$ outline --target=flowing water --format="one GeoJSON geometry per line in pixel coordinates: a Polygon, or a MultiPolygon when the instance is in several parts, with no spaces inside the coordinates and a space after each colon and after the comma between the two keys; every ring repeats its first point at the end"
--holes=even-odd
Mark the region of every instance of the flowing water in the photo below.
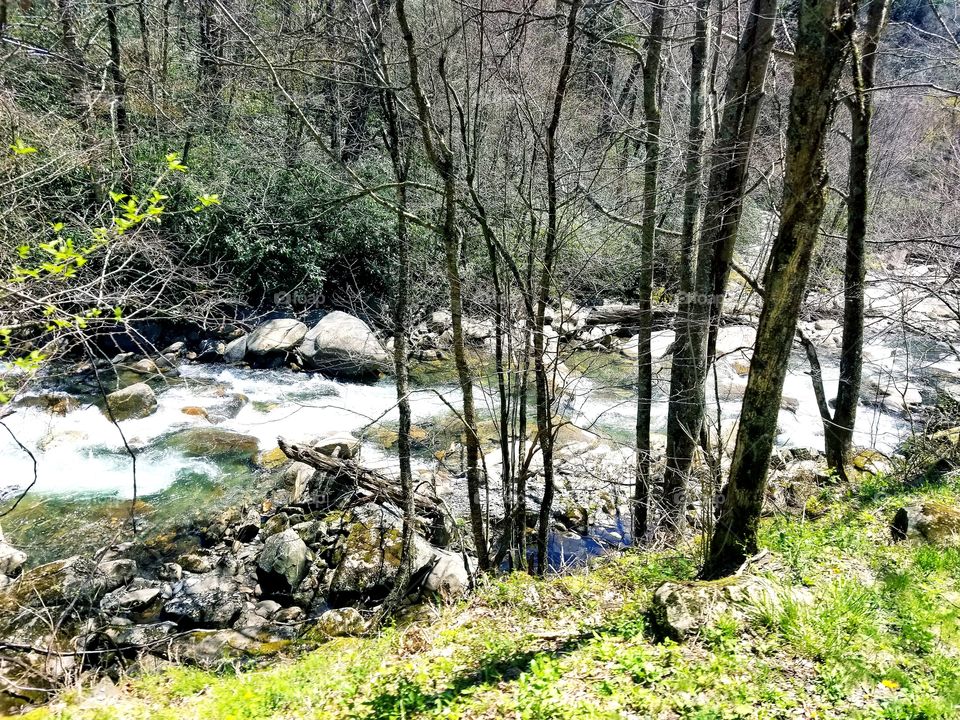
{"type": "MultiPolygon", "coordinates": [[[[212,426],[203,414],[186,414],[183,408],[197,408],[214,418],[240,393],[249,400],[231,417],[224,417],[216,427],[255,436],[262,451],[276,447],[278,436],[299,442],[345,432],[366,438],[369,428],[389,426],[398,420],[394,385],[388,378],[374,384],[349,383],[285,370],[260,370],[201,364],[181,366],[180,377],[157,387],[158,409],[147,418],[122,421],[123,437],[89,395],[82,406],[61,416],[25,403],[5,421],[11,432],[0,431],[0,493],[9,499],[33,481],[36,459],[36,482],[19,508],[2,522],[10,538],[26,547],[32,564],[75,549],[91,549],[111,534],[122,535],[134,490],[133,464],[125,443],[136,453],[136,493],[142,504],[137,511],[153,531],[243,499],[254,492],[263,472],[247,459],[193,456],[166,440],[173,431],[212,426]]],[[[607,438],[611,445],[630,446],[636,416],[635,392],[631,390],[629,375],[615,388],[585,374],[568,383],[562,411],[571,422],[607,438]]],[[[780,411],[778,442],[783,446],[822,447],[822,427],[805,364],[797,357],[783,392],[798,401],[795,409],[780,411]]],[[[908,435],[911,427],[902,417],[864,406],[858,416],[856,444],[891,453],[908,435]]],[[[442,422],[458,405],[459,390],[452,383],[420,388],[411,395],[414,423],[442,422]]],[[[396,456],[382,442],[364,441],[361,458],[365,465],[391,473],[396,470],[396,456]]],[[[666,380],[658,385],[653,424],[659,434],[666,430],[666,380]]],[[[720,424],[731,428],[739,411],[739,399],[719,403],[720,424]]],[[[493,411],[489,391],[477,387],[477,406],[493,411]]],[[[584,552],[561,538],[554,542],[558,553],[584,552]]],[[[826,364],[824,376],[829,388],[836,385],[837,368],[826,364]]],[[[417,470],[429,470],[432,460],[428,454],[417,459],[417,470]]]]}

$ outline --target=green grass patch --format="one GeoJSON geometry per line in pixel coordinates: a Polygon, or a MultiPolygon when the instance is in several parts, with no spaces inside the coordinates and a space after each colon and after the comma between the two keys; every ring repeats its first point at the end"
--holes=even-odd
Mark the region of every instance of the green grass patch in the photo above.
{"type": "Polygon", "coordinates": [[[646,616],[652,592],[663,581],[694,578],[697,569],[690,557],[630,552],[598,562],[588,571],[540,580],[521,573],[484,580],[472,598],[455,605],[438,607],[436,619],[404,622],[372,638],[337,639],[262,668],[211,673],[183,667],[128,681],[120,701],[88,705],[78,696],[34,714],[46,718],[248,718],[360,720],[443,718],[598,719],[662,717],[720,720],[780,718],[883,718],[889,720],[946,720],[956,717],[960,701],[960,550],[890,542],[887,524],[897,506],[934,497],[940,502],[960,502],[955,485],[942,484],[874,495],[833,489],[817,519],[779,518],[764,523],[762,539],[788,580],[808,586],[816,601],[758,608],[748,627],[731,615],[723,615],[697,637],[682,644],[657,639],[646,616]]]}

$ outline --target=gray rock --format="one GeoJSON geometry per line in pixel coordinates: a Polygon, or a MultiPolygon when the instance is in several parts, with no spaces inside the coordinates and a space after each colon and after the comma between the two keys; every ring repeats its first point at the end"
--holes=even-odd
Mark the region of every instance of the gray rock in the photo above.
{"type": "Polygon", "coordinates": [[[134,590],[120,589],[107,594],[100,602],[101,609],[108,613],[119,614],[147,607],[160,597],[160,588],[145,588],[134,590]]]}
{"type": "Polygon", "coordinates": [[[27,559],[26,554],[14,547],[8,544],[4,541],[2,533],[0,533],[0,575],[13,577],[19,574],[22,567],[25,563],[27,559]]]}
{"type": "Polygon", "coordinates": [[[391,367],[391,358],[367,324],[360,319],[340,311],[334,311],[325,316],[306,335],[297,351],[307,365],[334,374],[351,378],[361,378],[388,372],[391,367]]]}
{"type": "Polygon", "coordinates": [[[228,363],[238,363],[242,362],[247,352],[247,335],[243,335],[226,344],[223,355],[224,361],[228,363]]]}
{"type": "Polygon", "coordinates": [[[305,612],[302,608],[295,606],[284,608],[274,614],[273,621],[277,623],[288,624],[294,624],[302,622],[305,616],[305,612]]]}
{"type": "Polygon", "coordinates": [[[180,564],[173,562],[168,562],[163,564],[158,572],[159,579],[169,581],[177,581],[182,578],[183,570],[180,564]]]}
{"type": "Polygon", "coordinates": [[[363,634],[366,629],[366,623],[357,609],[350,607],[328,610],[321,615],[317,621],[317,628],[323,633],[331,637],[363,634]]]}
{"type": "Polygon", "coordinates": [[[432,313],[426,322],[426,326],[429,331],[435,334],[441,334],[450,328],[452,324],[452,315],[447,311],[437,311],[432,313]]]}
{"type": "Polygon", "coordinates": [[[131,581],[137,574],[137,565],[135,561],[127,559],[118,559],[101,562],[97,567],[97,574],[103,578],[103,582],[113,588],[123,585],[131,581]]]}
{"type": "Polygon", "coordinates": [[[174,377],[179,375],[179,373],[170,361],[165,358],[161,357],[156,361],[149,358],[144,358],[130,365],[125,368],[139,375],[150,376],[170,376],[174,377]]]}
{"type": "Polygon", "coordinates": [[[214,408],[211,410],[226,418],[235,418],[240,412],[249,402],[249,398],[245,395],[241,393],[235,393],[230,395],[225,403],[214,408]]]}
{"type": "Polygon", "coordinates": [[[429,591],[438,593],[446,598],[460,597],[466,593],[470,585],[470,575],[461,555],[448,551],[436,550],[432,568],[424,581],[424,588],[429,591]]]}
{"type": "Polygon", "coordinates": [[[204,339],[201,343],[195,359],[202,362],[216,362],[222,360],[227,345],[221,340],[217,339],[204,339]]]}
{"type": "Polygon", "coordinates": [[[298,534],[308,546],[313,546],[326,540],[330,530],[329,524],[322,520],[315,520],[313,521],[302,522],[293,526],[292,530],[298,534]]]}
{"type": "Polygon", "coordinates": [[[282,609],[281,605],[275,601],[271,600],[265,600],[257,603],[254,612],[262,617],[269,619],[282,609]]]}
{"type": "Polygon", "coordinates": [[[293,318],[280,318],[265,322],[248,335],[246,341],[246,352],[255,355],[263,355],[274,352],[291,351],[301,343],[307,333],[307,325],[293,318]]]}
{"type": "Polygon", "coordinates": [[[283,472],[281,479],[282,487],[290,493],[291,502],[296,503],[302,500],[311,480],[316,472],[314,468],[302,462],[296,461],[287,467],[283,472]]]}
{"type": "Polygon", "coordinates": [[[655,621],[661,630],[678,641],[709,626],[722,615],[729,615],[742,622],[749,623],[759,615],[782,610],[787,602],[808,605],[812,604],[813,598],[809,591],[799,588],[785,588],[764,577],[745,575],[712,582],[663,583],[654,593],[651,611],[655,621]]]}
{"type": "Polygon", "coordinates": [[[159,646],[177,630],[177,625],[172,622],[162,622],[144,625],[140,624],[110,623],[104,630],[105,634],[118,646],[146,647],[152,649],[159,649],[159,646]]]}
{"type": "Polygon", "coordinates": [[[243,598],[234,580],[219,573],[211,572],[186,578],[174,584],[171,589],[172,597],[163,606],[164,616],[182,625],[190,627],[204,627],[227,628],[243,606],[243,598]]]}
{"type": "Polygon", "coordinates": [[[741,325],[731,325],[729,326],[722,326],[718,329],[716,345],[716,352],[718,356],[730,355],[734,353],[744,356],[749,356],[752,352],[756,337],[756,330],[753,326],[741,325]]]}
{"type": "Polygon", "coordinates": [[[347,433],[342,433],[322,438],[311,444],[313,449],[322,454],[343,459],[351,459],[355,457],[360,448],[360,440],[347,433]]]}
{"type": "Polygon", "coordinates": [[[312,557],[309,548],[294,530],[286,530],[267,538],[257,566],[257,573],[260,584],[265,594],[277,594],[290,595],[304,577],[312,557]]]}
{"type": "Polygon", "coordinates": [[[154,413],[157,408],[157,399],[153,390],[145,383],[137,383],[111,393],[106,396],[107,407],[117,421],[146,417],[154,413]]]}
{"type": "Polygon", "coordinates": [[[260,530],[261,526],[261,516],[259,512],[256,508],[250,508],[241,522],[237,527],[235,534],[237,540],[244,543],[252,541],[256,537],[260,530]]]}

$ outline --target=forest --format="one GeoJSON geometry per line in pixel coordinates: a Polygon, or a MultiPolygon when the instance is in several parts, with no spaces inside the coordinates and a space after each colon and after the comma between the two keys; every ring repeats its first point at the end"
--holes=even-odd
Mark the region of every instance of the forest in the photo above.
{"type": "Polygon", "coordinates": [[[929,720],[960,718],[960,3],[934,0],[0,0],[0,713],[33,718],[873,718],[929,720]]]}

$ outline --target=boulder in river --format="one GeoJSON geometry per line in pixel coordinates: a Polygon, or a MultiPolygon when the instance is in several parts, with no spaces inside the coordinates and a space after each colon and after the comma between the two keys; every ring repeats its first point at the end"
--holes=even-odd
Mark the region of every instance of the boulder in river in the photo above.
{"type": "Polygon", "coordinates": [[[202,362],[218,362],[222,360],[226,349],[226,343],[222,340],[214,338],[209,338],[203,340],[200,344],[195,360],[202,362]]]}
{"type": "Polygon", "coordinates": [[[426,322],[427,327],[430,332],[437,334],[441,334],[451,327],[452,323],[452,315],[447,311],[434,311],[426,322]]]}
{"type": "Polygon", "coordinates": [[[391,358],[367,324],[358,318],[340,311],[335,311],[328,314],[306,333],[298,349],[299,355],[303,358],[305,365],[343,377],[361,379],[388,372],[391,366],[391,358]]]}
{"type": "Polygon", "coordinates": [[[341,433],[322,438],[312,443],[313,449],[320,453],[341,459],[351,459],[355,457],[359,451],[360,447],[360,441],[351,435],[346,433],[341,433]]]}
{"type": "Polygon", "coordinates": [[[226,363],[237,363],[242,362],[247,352],[247,345],[248,335],[243,335],[227,343],[224,349],[223,358],[226,363]]]}
{"type": "Polygon", "coordinates": [[[140,382],[111,393],[106,396],[107,407],[115,420],[119,421],[146,417],[154,413],[157,408],[157,398],[151,387],[145,383],[140,382]]]}
{"type": "Polygon", "coordinates": [[[235,456],[248,458],[253,460],[258,456],[259,446],[257,438],[252,436],[214,427],[196,427],[182,430],[167,436],[164,440],[165,444],[181,451],[186,455],[191,457],[224,456],[235,456]]]}
{"type": "Polygon", "coordinates": [[[255,355],[265,355],[269,353],[290,351],[300,345],[307,333],[307,325],[293,318],[278,318],[263,323],[250,333],[246,339],[246,352],[255,355]]]}

